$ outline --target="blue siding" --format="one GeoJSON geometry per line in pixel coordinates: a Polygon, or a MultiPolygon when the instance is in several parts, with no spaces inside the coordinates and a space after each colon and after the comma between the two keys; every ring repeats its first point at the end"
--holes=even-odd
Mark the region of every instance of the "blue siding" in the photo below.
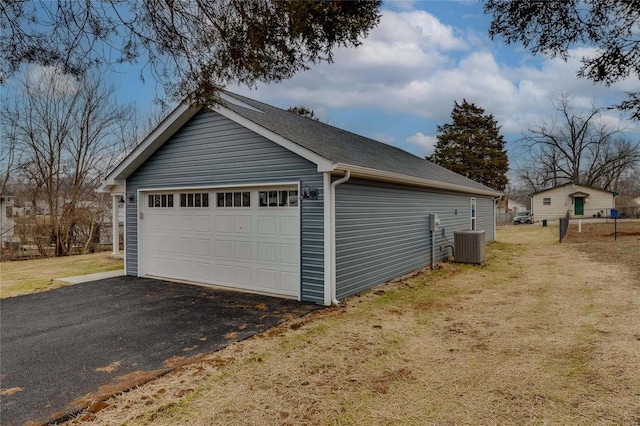
{"type": "Polygon", "coordinates": [[[485,238],[486,242],[495,240],[495,224],[494,209],[495,203],[492,198],[484,197],[476,197],[477,201],[477,222],[476,226],[478,230],[485,230],[485,238]]]}
{"type": "MultiPolygon", "coordinates": [[[[251,184],[284,181],[301,181],[303,185],[318,188],[320,198],[316,201],[304,200],[301,204],[301,264],[302,300],[323,303],[324,298],[323,221],[323,183],[322,174],[317,172],[316,165],[226,118],[216,113],[202,111],[197,114],[127,179],[127,193],[137,196],[136,190],[165,187],[251,184]]],[[[127,204],[126,262],[128,275],[138,275],[138,254],[137,201],[127,204]]]]}
{"type": "MultiPolygon", "coordinates": [[[[438,214],[445,229],[446,239],[439,230],[435,239],[436,261],[440,261],[452,255],[453,231],[470,229],[470,200],[472,195],[447,192],[353,179],[336,187],[336,266],[337,298],[342,298],[429,265],[431,261],[431,241],[429,225],[429,214],[438,214]]],[[[493,241],[493,198],[476,196],[477,208],[477,228],[486,230],[486,241],[493,241]]]]}

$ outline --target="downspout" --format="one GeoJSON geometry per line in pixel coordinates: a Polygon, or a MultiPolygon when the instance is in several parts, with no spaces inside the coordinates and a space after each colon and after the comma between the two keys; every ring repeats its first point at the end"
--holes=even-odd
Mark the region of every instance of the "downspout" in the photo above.
{"type": "Polygon", "coordinates": [[[331,281],[330,285],[331,289],[331,303],[335,305],[339,305],[339,301],[337,300],[336,271],[335,229],[335,195],[337,186],[349,180],[351,176],[351,172],[347,169],[345,176],[331,183],[330,199],[331,207],[331,231],[330,235],[331,243],[330,241],[331,253],[331,281]]]}

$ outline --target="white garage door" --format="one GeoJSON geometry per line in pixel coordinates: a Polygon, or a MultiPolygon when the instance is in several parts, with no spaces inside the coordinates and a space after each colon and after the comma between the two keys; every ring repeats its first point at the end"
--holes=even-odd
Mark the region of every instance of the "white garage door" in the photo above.
{"type": "Polygon", "coordinates": [[[300,267],[298,191],[296,187],[273,187],[268,188],[249,188],[214,190],[147,192],[141,195],[141,215],[139,219],[140,239],[139,253],[141,275],[151,276],[219,285],[286,296],[300,297],[300,267]]]}

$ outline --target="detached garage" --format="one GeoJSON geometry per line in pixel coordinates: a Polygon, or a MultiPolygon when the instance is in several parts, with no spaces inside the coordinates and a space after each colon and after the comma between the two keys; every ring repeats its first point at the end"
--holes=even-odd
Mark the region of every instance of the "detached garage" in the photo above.
{"type": "Polygon", "coordinates": [[[126,202],[125,245],[125,274],[221,286],[328,304],[450,256],[454,230],[484,230],[486,242],[495,238],[495,200],[501,193],[397,148],[228,92],[221,92],[219,105],[211,110],[183,105],[174,110],[136,149],[106,177],[99,190],[112,194],[115,218],[119,199],[126,202]],[[429,228],[431,215],[437,215],[442,225],[435,233],[429,228]]]}

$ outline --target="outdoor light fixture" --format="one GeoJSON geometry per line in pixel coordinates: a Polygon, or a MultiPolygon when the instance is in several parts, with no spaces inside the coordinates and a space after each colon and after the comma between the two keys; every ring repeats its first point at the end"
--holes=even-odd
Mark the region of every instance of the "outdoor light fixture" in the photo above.
{"type": "Polygon", "coordinates": [[[133,194],[130,194],[128,195],[124,193],[122,194],[121,194],[119,199],[118,202],[120,205],[124,205],[126,203],[124,202],[133,203],[135,199],[135,198],[133,194]]]}
{"type": "Polygon", "coordinates": [[[317,200],[318,198],[318,192],[317,188],[311,188],[307,185],[305,185],[302,189],[300,197],[301,200],[317,200]]]}

